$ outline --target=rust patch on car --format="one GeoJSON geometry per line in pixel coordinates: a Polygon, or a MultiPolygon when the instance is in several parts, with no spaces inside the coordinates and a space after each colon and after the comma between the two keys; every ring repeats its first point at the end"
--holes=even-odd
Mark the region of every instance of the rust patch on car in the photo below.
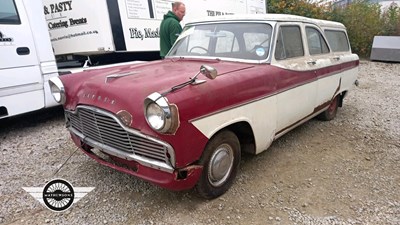
{"type": "Polygon", "coordinates": [[[333,95],[330,101],[324,103],[320,105],[315,108],[312,114],[316,113],[320,111],[331,104],[331,103],[337,95],[340,90],[341,86],[341,79],[340,77],[338,86],[333,95]]]}
{"type": "Polygon", "coordinates": [[[191,165],[181,169],[177,170],[176,173],[175,179],[178,180],[182,180],[186,179],[186,178],[191,176],[194,172],[200,169],[201,171],[203,168],[203,166],[199,165],[191,165]]]}

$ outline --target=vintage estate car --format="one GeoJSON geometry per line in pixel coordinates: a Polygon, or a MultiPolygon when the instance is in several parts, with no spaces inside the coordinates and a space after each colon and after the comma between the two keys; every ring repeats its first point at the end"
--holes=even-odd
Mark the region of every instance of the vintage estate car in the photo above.
{"type": "Polygon", "coordinates": [[[234,15],[218,17],[187,23],[175,44],[165,59],[151,62],[92,70],[51,79],[50,84],[54,98],[64,106],[66,123],[74,142],[86,154],[100,163],[171,190],[181,190],[195,188],[202,197],[215,198],[226,192],[232,184],[237,173],[242,152],[257,154],[267,149],[273,141],[302,123],[316,116],[324,120],[333,119],[346,94],[356,83],[359,61],[358,55],[352,54],[345,27],[339,23],[289,15],[266,14],[262,15],[234,15]]]}

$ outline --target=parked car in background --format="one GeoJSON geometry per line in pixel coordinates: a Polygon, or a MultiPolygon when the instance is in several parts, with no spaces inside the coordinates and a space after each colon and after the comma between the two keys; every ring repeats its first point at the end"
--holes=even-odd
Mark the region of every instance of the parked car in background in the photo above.
{"type": "Polygon", "coordinates": [[[316,116],[324,120],[330,120],[334,118],[346,95],[356,82],[359,60],[357,55],[352,54],[345,27],[339,23],[289,15],[263,14],[264,15],[225,16],[187,23],[179,38],[164,60],[140,64],[93,70],[51,79],[50,84],[55,99],[64,105],[67,126],[75,143],[88,155],[100,163],[172,190],[196,189],[200,195],[206,198],[215,198],[225,193],[232,184],[238,171],[242,151],[256,155],[269,148],[272,142],[297,126],[316,116]]]}

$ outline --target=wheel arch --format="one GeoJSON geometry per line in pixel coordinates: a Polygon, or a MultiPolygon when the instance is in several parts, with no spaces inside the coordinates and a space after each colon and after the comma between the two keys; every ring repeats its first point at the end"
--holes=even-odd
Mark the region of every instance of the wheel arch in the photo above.
{"type": "Polygon", "coordinates": [[[348,91],[346,90],[345,90],[337,95],[339,95],[339,105],[337,106],[342,107],[343,107],[343,101],[344,99],[347,95],[348,91]]]}
{"type": "Polygon", "coordinates": [[[243,152],[244,152],[252,154],[256,154],[256,149],[255,138],[253,130],[249,122],[247,121],[236,121],[223,127],[222,127],[213,133],[210,139],[214,137],[216,135],[224,130],[229,130],[233,132],[237,137],[239,141],[242,153],[243,152]]]}

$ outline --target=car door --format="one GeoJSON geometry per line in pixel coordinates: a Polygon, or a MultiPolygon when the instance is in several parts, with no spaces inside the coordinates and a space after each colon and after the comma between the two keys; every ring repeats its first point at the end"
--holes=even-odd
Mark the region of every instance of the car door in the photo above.
{"type": "Polygon", "coordinates": [[[356,65],[358,65],[358,55],[352,54],[349,41],[346,30],[345,28],[335,28],[329,27],[331,28],[325,28],[324,31],[325,37],[326,37],[332,53],[333,51],[332,61],[336,66],[337,69],[341,68],[339,73],[341,77],[341,86],[344,90],[347,87],[351,87],[354,83],[357,78],[358,69],[356,65]]]}
{"type": "MultiPolygon", "coordinates": [[[[0,106],[8,109],[10,115],[16,114],[23,110],[16,107],[24,107],[24,104],[15,102],[17,99],[11,99],[11,96],[23,93],[31,92],[30,99],[23,98],[31,107],[31,110],[42,108],[44,104],[43,89],[43,83],[34,41],[32,33],[34,30],[30,26],[22,0],[1,0],[0,3],[0,98],[2,99],[0,106]]],[[[41,10],[37,14],[41,15],[41,10]]]]}
{"type": "MultiPolygon", "coordinates": [[[[327,28],[323,30],[326,38],[327,38],[328,44],[333,55],[332,60],[338,64],[342,64],[351,60],[347,59],[351,52],[348,37],[345,29],[341,29],[337,28],[335,29],[331,28],[327,28]]],[[[340,68],[343,69],[342,65],[340,68]]]]}
{"type": "Polygon", "coordinates": [[[313,113],[317,89],[316,75],[313,66],[309,64],[305,55],[303,27],[302,23],[281,23],[277,29],[273,63],[271,64],[281,68],[279,74],[276,74],[277,87],[278,91],[277,96],[277,138],[292,128],[300,123],[313,113]]]}
{"type": "Polygon", "coordinates": [[[316,100],[315,106],[317,111],[319,106],[326,106],[333,98],[337,94],[338,88],[340,85],[340,77],[339,73],[341,69],[340,64],[340,60],[337,60],[336,56],[332,53],[323,34],[320,29],[316,26],[311,24],[305,25],[305,31],[307,39],[307,43],[309,58],[309,62],[316,72],[318,80],[316,100]]]}

